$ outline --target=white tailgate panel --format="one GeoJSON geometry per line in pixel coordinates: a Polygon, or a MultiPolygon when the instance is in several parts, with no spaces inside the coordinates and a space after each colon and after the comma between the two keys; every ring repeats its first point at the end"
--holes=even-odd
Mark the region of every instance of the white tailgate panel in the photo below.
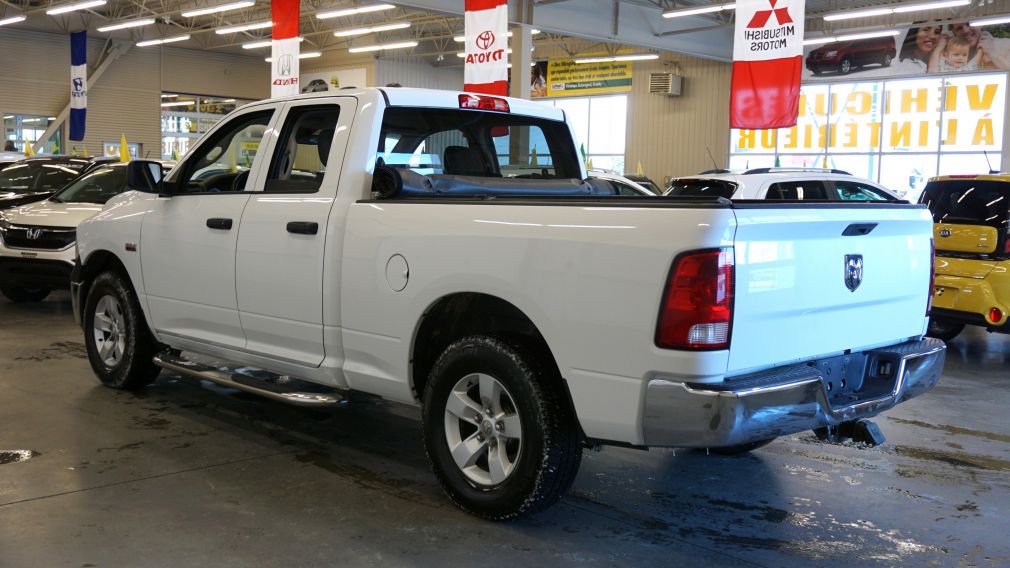
{"type": "Polygon", "coordinates": [[[733,327],[728,374],[734,374],[845,351],[892,344],[923,333],[929,289],[931,219],[926,208],[824,207],[808,208],[736,208],[738,227],[735,240],[736,283],[733,327]],[[863,280],[853,292],[845,284],[846,255],[863,255],[863,280]],[[842,236],[843,231],[852,223],[877,223],[868,235],[842,236]]]}

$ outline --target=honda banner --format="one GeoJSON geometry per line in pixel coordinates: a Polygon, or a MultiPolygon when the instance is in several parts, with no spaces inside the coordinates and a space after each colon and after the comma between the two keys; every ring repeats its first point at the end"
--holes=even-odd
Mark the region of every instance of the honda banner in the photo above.
{"type": "Polygon", "coordinates": [[[465,0],[465,43],[464,90],[469,92],[502,95],[508,95],[508,9],[507,0],[465,0]]]}
{"type": "Polygon", "coordinates": [[[69,127],[69,141],[84,141],[86,128],[87,96],[87,35],[85,31],[71,33],[71,81],[69,127]]]}
{"type": "Polygon", "coordinates": [[[797,122],[803,54],[805,0],[737,0],[736,5],[736,19],[731,90],[731,127],[745,129],[768,129],[794,126],[797,122]]]}
{"type": "Polygon", "coordinates": [[[272,30],[271,85],[271,97],[277,97],[299,94],[299,56],[300,52],[299,39],[299,0],[271,0],[271,7],[273,26],[272,30]]]}

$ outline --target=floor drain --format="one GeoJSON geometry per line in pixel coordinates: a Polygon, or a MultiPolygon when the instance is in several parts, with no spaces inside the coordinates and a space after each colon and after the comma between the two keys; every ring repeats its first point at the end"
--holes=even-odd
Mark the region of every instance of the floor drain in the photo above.
{"type": "Polygon", "coordinates": [[[32,450],[0,450],[0,465],[22,462],[26,461],[31,458],[40,455],[39,453],[32,450]]]}

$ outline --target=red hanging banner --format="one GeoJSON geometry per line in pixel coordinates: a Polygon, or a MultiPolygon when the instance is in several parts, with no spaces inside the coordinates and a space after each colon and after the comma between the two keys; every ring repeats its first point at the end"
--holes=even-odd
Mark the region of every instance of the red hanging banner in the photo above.
{"type": "Polygon", "coordinates": [[[273,25],[272,30],[272,50],[271,97],[278,97],[299,94],[299,56],[300,50],[298,38],[299,34],[299,12],[300,0],[271,0],[271,9],[273,25]]]}
{"type": "Polygon", "coordinates": [[[465,0],[465,44],[464,91],[496,95],[508,95],[508,9],[507,0],[465,0]]]}
{"type": "Polygon", "coordinates": [[[802,66],[805,8],[805,0],[737,0],[736,5],[736,21],[734,41],[734,57],[732,74],[730,120],[732,129],[769,129],[795,126],[797,120],[802,66]]]}

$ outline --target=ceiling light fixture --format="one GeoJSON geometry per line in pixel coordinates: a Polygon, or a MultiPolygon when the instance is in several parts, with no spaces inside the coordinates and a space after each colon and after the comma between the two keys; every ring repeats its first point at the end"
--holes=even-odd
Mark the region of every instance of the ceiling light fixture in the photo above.
{"type": "Polygon", "coordinates": [[[24,15],[17,15],[19,16],[14,16],[6,18],[0,19],[0,26],[12,24],[22,22],[28,18],[24,15]]]}
{"type": "Polygon", "coordinates": [[[142,41],[137,43],[136,46],[141,47],[151,46],[188,40],[191,36],[188,34],[183,35],[159,39],[142,41]]]}
{"type": "MultiPolygon", "coordinates": [[[[981,27],[1001,24],[1010,23],[1010,15],[1003,15],[1005,16],[1000,16],[975,20],[969,22],[970,26],[975,27],[981,27]]],[[[0,24],[2,24],[1,20],[0,24]]]]}
{"type": "MultiPolygon", "coordinates": [[[[270,47],[274,41],[271,39],[264,40],[246,43],[240,46],[244,49],[255,49],[257,48],[270,47]]],[[[306,39],[303,37],[298,37],[298,42],[302,42],[306,39]]]]}
{"type": "Polygon", "coordinates": [[[166,107],[186,106],[190,106],[194,105],[196,101],[178,101],[176,102],[169,102],[161,103],[161,107],[166,107]]]}
{"type": "MultiPolygon", "coordinates": [[[[313,52],[303,52],[299,54],[299,59],[303,59],[321,57],[322,53],[318,51],[313,52]]],[[[267,62],[272,62],[274,58],[270,57],[263,59],[267,62]]]]}
{"type": "Polygon", "coordinates": [[[163,94],[162,93],[161,98],[176,98],[180,95],[176,94],[163,94]]]}
{"type": "Polygon", "coordinates": [[[356,8],[337,10],[336,11],[322,12],[316,14],[316,19],[327,19],[338,18],[358,14],[387,10],[396,8],[396,6],[389,4],[376,4],[374,5],[364,6],[356,8]]]}
{"type": "Polygon", "coordinates": [[[409,22],[396,23],[386,24],[368,27],[355,28],[351,29],[335,31],[333,35],[337,37],[348,37],[393,30],[409,28],[412,24],[409,22]]]}
{"type": "Polygon", "coordinates": [[[419,42],[413,41],[405,41],[403,42],[398,42],[366,46],[354,47],[348,49],[348,52],[353,53],[358,53],[375,51],[388,50],[407,48],[412,48],[417,46],[419,42]]]}
{"type": "Polygon", "coordinates": [[[87,0],[87,1],[64,5],[50,9],[45,12],[49,15],[57,15],[80,10],[101,6],[106,4],[108,0],[87,0]]]}
{"type": "Polygon", "coordinates": [[[583,58],[576,58],[573,63],[580,64],[611,62],[619,62],[645,60],[655,60],[661,57],[657,54],[630,54],[628,55],[623,55],[583,58]]]}
{"type": "Polygon", "coordinates": [[[157,22],[152,18],[121,22],[121,23],[101,27],[96,30],[99,32],[107,32],[130,28],[151,25],[157,22]]]}
{"type": "Polygon", "coordinates": [[[247,31],[272,27],[275,24],[271,21],[267,21],[265,22],[260,22],[240,25],[232,26],[216,29],[214,34],[222,35],[247,31]]]}
{"type": "Polygon", "coordinates": [[[182,12],[180,16],[189,18],[216,13],[251,7],[255,5],[255,2],[251,0],[242,0],[211,7],[203,8],[182,12]]]}
{"type": "Polygon", "coordinates": [[[670,10],[663,13],[662,16],[667,19],[672,18],[691,16],[730,10],[735,10],[736,6],[735,2],[719,4],[670,10]]]}
{"type": "Polygon", "coordinates": [[[941,0],[935,1],[875,8],[835,13],[826,15],[822,18],[826,21],[835,21],[879,16],[920,11],[937,10],[945,8],[950,8],[964,6],[971,4],[971,0],[941,0]]]}
{"type": "Polygon", "coordinates": [[[811,45],[815,45],[845,41],[851,41],[863,39],[868,39],[892,36],[896,36],[901,32],[894,30],[887,30],[885,31],[871,32],[847,34],[834,36],[826,36],[822,37],[805,39],[803,42],[803,46],[811,45]]]}
{"type": "MultiPolygon", "coordinates": [[[[454,41],[462,43],[465,42],[465,38],[464,34],[459,36],[454,36],[454,41]]],[[[531,29],[531,35],[536,35],[542,32],[538,29],[531,29]]],[[[507,37],[512,37],[513,33],[511,31],[506,33],[507,37]]]]}

